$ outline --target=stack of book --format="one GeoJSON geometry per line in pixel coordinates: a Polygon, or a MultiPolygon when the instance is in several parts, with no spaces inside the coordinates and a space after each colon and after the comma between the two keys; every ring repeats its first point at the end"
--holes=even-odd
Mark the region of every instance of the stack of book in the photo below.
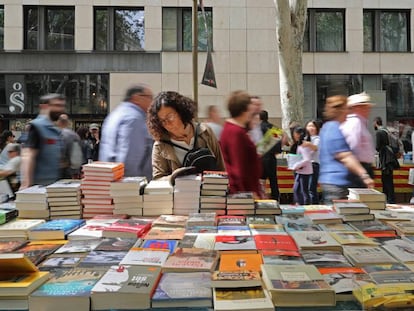
{"type": "Polygon", "coordinates": [[[32,228],[36,226],[45,222],[45,220],[41,219],[17,219],[12,221],[11,221],[4,224],[0,225],[0,240],[28,240],[28,231],[32,228]]]}
{"type": "Polygon", "coordinates": [[[201,187],[200,206],[200,212],[206,212],[204,213],[213,212],[219,215],[226,215],[226,197],[228,189],[229,180],[227,172],[223,171],[203,171],[203,179],[201,187]]]}
{"type": "Polygon", "coordinates": [[[18,210],[17,210],[14,202],[8,202],[4,203],[1,203],[0,206],[0,225],[10,221],[14,219],[18,216],[18,210]]]}
{"type": "Polygon", "coordinates": [[[351,199],[355,200],[359,200],[367,205],[370,210],[384,210],[386,207],[386,195],[378,190],[366,188],[348,188],[349,192],[348,198],[351,199]]]}
{"type": "Polygon", "coordinates": [[[81,183],[81,188],[83,196],[82,203],[84,205],[83,212],[83,218],[91,218],[99,214],[113,214],[114,205],[113,204],[113,200],[110,194],[110,183],[121,179],[124,175],[124,164],[122,163],[97,161],[92,163],[83,165],[82,169],[84,176],[81,183]]]}
{"type": "Polygon", "coordinates": [[[74,231],[79,228],[85,224],[85,220],[81,219],[56,219],[40,224],[28,230],[28,238],[31,240],[66,240],[68,234],[74,231]]]}
{"type": "Polygon", "coordinates": [[[371,214],[367,204],[359,200],[351,199],[349,200],[333,200],[333,208],[342,218],[344,222],[353,221],[357,221],[372,220],[375,218],[373,214],[371,214]]]}
{"type": "Polygon", "coordinates": [[[46,195],[46,188],[43,186],[35,185],[20,191],[16,192],[16,198],[15,203],[17,208],[19,212],[19,217],[24,218],[45,219],[49,219],[50,213],[46,195]]]}
{"type": "Polygon", "coordinates": [[[281,210],[279,204],[277,200],[269,199],[256,199],[255,202],[255,215],[279,215],[281,214],[281,210]]]}
{"type": "Polygon", "coordinates": [[[28,302],[29,296],[35,289],[47,281],[50,276],[50,272],[42,272],[23,254],[0,254],[0,273],[1,277],[0,294],[0,305],[2,310],[28,310],[29,306],[28,302]]]}
{"type": "Polygon", "coordinates": [[[174,206],[173,211],[175,215],[187,215],[193,213],[197,213],[199,210],[200,186],[201,184],[201,176],[195,175],[187,175],[185,176],[180,176],[175,179],[174,190],[174,206]]]}
{"type": "Polygon", "coordinates": [[[158,216],[162,214],[173,214],[173,187],[168,180],[151,180],[145,188],[143,198],[143,216],[158,216]]]}
{"type": "Polygon", "coordinates": [[[120,180],[112,182],[110,184],[110,193],[113,199],[114,203],[114,207],[113,214],[117,215],[121,214],[125,214],[131,216],[142,216],[143,202],[143,190],[147,184],[147,180],[146,177],[125,177],[120,180]]]}
{"type": "Polygon", "coordinates": [[[230,215],[254,215],[255,213],[255,205],[254,196],[252,192],[238,192],[240,193],[230,194],[227,197],[227,214],[230,215]]]}
{"type": "Polygon", "coordinates": [[[78,219],[82,218],[81,192],[80,191],[80,180],[72,180],[68,179],[66,180],[60,180],[46,187],[46,194],[50,209],[50,219],[67,218],[78,219]]]}

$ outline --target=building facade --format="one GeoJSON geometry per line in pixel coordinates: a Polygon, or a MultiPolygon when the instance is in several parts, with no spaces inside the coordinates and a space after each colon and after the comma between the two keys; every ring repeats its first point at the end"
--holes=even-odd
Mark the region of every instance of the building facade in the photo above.
{"type": "MultiPolygon", "coordinates": [[[[68,111],[76,125],[100,120],[121,101],[125,90],[132,82],[145,82],[152,86],[154,92],[174,90],[192,97],[192,29],[191,0],[75,0],[69,3],[64,0],[0,0],[0,127],[19,130],[26,121],[37,114],[39,96],[48,92],[61,92],[68,96],[68,111]]],[[[414,118],[414,59],[413,54],[414,4],[412,0],[387,1],[379,0],[308,0],[308,17],[304,45],[303,66],[305,103],[304,110],[306,119],[321,117],[325,97],[338,93],[347,95],[365,90],[372,94],[377,103],[374,113],[392,121],[409,121],[414,118]]],[[[204,0],[204,12],[198,12],[199,34],[198,76],[200,82],[206,62],[208,41],[210,37],[217,89],[199,84],[199,117],[205,117],[205,108],[211,104],[219,105],[226,116],[225,98],[232,90],[243,89],[262,98],[271,118],[277,121],[281,116],[279,89],[277,48],[275,32],[275,9],[273,0],[204,0]]]]}

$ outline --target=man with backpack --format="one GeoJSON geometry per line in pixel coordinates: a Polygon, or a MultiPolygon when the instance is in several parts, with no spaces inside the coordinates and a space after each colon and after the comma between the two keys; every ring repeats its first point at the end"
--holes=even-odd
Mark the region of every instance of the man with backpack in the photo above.
{"type": "Polygon", "coordinates": [[[376,117],[374,120],[374,128],[376,131],[376,149],[379,155],[379,166],[381,169],[381,177],[383,189],[383,193],[387,195],[387,203],[391,204],[395,203],[395,198],[393,177],[393,173],[394,169],[398,169],[400,166],[398,160],[400,154],[399,141],[388,128],[383,127],[383,123],[381,117],[376,117]]]}

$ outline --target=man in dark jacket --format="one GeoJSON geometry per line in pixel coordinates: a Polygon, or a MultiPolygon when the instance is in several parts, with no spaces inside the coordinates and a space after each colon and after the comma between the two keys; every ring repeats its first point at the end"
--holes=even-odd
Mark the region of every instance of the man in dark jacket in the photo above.
{"type": "Polygon", "coordinates": [[[383,125],[381,117],[376,117],[374,120],[374,127],[376,131],[376,149],[379,154],[379,166],[381,169],[381,177],[383,189],[383,193],[387,195],[387,203],[395,203],[395,198],[393,176],[393,170],[399,168],[399,163],[390,145],[389,140],[388,131],[383,125]]]}
{"type": "MultiPolygon", "coordinates": [[[[281,140],[278,143],[262,156],[262,164],[263,170],[262,179],[266,180],[268,177],[269,181],[271,190],[271,198],[279,201],[280,195],[278,186],[277,173],[277,160],[275,156],[276,153],[281,153],[281,140]]],[[[273,124],[268,122],[268,112],[263,109],[260,113],[260,119],[261,121],[260,126],[263,136],[267,131],[273,127],[273,124]]]]}

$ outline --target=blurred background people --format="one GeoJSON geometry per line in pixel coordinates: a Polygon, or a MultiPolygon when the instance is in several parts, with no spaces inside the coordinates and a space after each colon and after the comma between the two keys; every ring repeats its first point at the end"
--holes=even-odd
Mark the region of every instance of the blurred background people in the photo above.
{"type": "Polygon", "coordinates": [[[22,175],[21,190],[35,184],[42,185],[48,185],[56,181],[60,178],[60,159],[62,144],[60,136],[60,131],[54,123],[65,110],[65,99],[64,95],[58,94],[50,94],[40,97],[39,107],[40,111],[38,116],[30,122],[30,127],[27,140],[22,152],[22,175]]]}
{"type": "Polygon", "coordinates": [[[91,151],[89,151],[90,147],[88,139],[89,135],[89,128],[84,126],[80,126],[76,131],[80,139],[81,149],[82,147],[83,159],[82,164],[84,164],[88,163],[88,154],[91,154],[91,151]]]}
{"type": "Polygon", "coordinates": [[[374,120],[374,128],[376,132],[376,149],[378,153],[379,157],[379,167],[381,170],[381,176],[383,191],[387,198],[387,203],[394,204],[395,202],[394,182],[393,177],[393,170],[400,167],[398,160],[392,149],[390,145],[389,136],[388,130],[383,126],[382,118],[377,116],[374,120]]]}
{"type": "Polygon", "coordinates": [[[311,160],[313,172],[310,179],[309,186],[310,204],[319,204],[318,182],[319,178],[319,148],[320,136],[319,138],[320,127],[319,122],[315,120],[312,120],[307,122],[305,126],[306,134],[309,138],[303,142],[303,146],[310,148],[313,151],[312,156],[312,162],[311,160]]]}
{"type": "Polygon", "coordinates": [[[206,122],[206,126],[207,124],[213,131],[218,141],[220,137],[223,127],[219,109],[216,105],[209,105],[207,108],[207,112],[208,118],[206,122]]]}
{"type": "MultiPolygon", "coordinates": [[[[251,101],[251,97],[246,91],[233,91],[230,95],[227,101],[227,107],[231,117],[225,121],[220,140],[220,143],[227,172],[228,172],[230,185],[230,193],[243,192],[253,192],[259,197],[263,196],[260,185],[260,180],[262,173],[261,161],[257,153],[255,145],[247,133],[249,124],[256,111],[251,101]]],[[[259,126],[260,134],[262,136],[260,127],[259,126]]]]}
{"type": "Polygon", "coordinates": [[[62,146],[61,153],[60,165],[61,173],[61,178],[65,179],[78,178],[80,177],[80,169],[84,158],[78,134],[70,128],[71,124],[70,123],[69,117],[66,113],[62,113],[59,117],[56,123],[61,131],[62,146]]]}
{"type": "Polygon", "coordinates": [[[367,171],[353,154],[340,128],[341,123],[345,122],[348,113],[347,102],[347,97],[340,95],[327,98],[324,111],[324,116],[327,121],[323,126],[320,132],[320,146],[319,150],[320,160],[320,172],[319,181],[322,188],[324,204],[331,204],[333,199],[346,199],[348,194],[348,188],[355,187],[354,180],[358,178],[368,187],[372,188],[374,185],[374,181],[370,176],[367,171]]]}
{"type": "Polygon", "coordinates": [[[87,154],[87,158],[88,160],[97,161],[99,160],[99,156],[100,144],[101,135],[100,126],[96,123],[91,123],[89,126],[89,133],[87,139],[88,143],[87,154]]]}
{"type": "Polygon", "coordinates": [[[144,84],[137,84],[128,88],[125,95],[124,101],[117,106],[105,119],[102,128],[102,133],[99,150],[99,160],[110,162],[122,162],[125,166],[125,176],[146,176],[149,181],[152,176],[152,167],[151,162],[152,144],[153,142],[146,126],[146,117],[148,108],[153,98],[153,93],[150,87],[144,84]]]}
{"type": "MultiPolygon", "coordinates": [[[[347,100],[348,114],[345,122],[341,124],[341,129],[351,150],[370,176],[372,178],[374,178],[374,172],[372,164],[374,163],[375,157],[375,150],[372,136],[368,129],[368,120],[373,104],[370,97],[367,93],[363,92],[363,93],[356,94],[349,96],[347,100]]],[[[358,188],[366,187],[366,184],[361,181],[360,178],[356,177],[353,182],[358,188]]]]}
{"type": "Polygon", "coordinates": [[[0,158],[0,167],[8,162],[9,159],[8,154],[8,150],[7,146],[11,143],[14,143],[15,141],[15,136],[12,131],[8,130],[4,130],[1,134],[0,139],[0,151],[1,149],[0,158]]]}
{"type": "Polygon", "coordinates": [[[149,115],[147,121],[149,130],[155,142],[154,143],[152,155],[153,179],[157,179],[171,175],[173,171],[183,166],[183,161],[188,151],[194,148],[208,148],[216,159],[216,166],[218,170],[224,170],[224,164],[220,146],[212,129],[203,123],[199,123],[197,137],[197,145],[194,144],[197,125],[194,121],[195,106],[193,100],[176,92],[169,91],[159,93],[155,98],[148,111],[149,115]]]}
{"type": "Polygon", "coordinates": [[[19,144],[15,143],[10,143],[8,146],[8,160],[5,165],[0,168],[0,179],[7,179],[9,183],[11,188],[14,192],[18,190],[20,186],[20,172],[21,160],[20,153],[21,149],[19,144]]]}
{"type": "Polygon", "coordinates": [[[295,127],[293,132],[293,136],[298,145],[296,152],[301,156],[301,160],[296,163],[292,168],[295,172],[295,178],[293,188],[293,193],[294,203],[302,205],[306,205],[311,204],[311,200],[309,190],[309,182],[313,172],[312,165],[312,158],[313,150],[310,145],[305,143],[309,139],[310,141],[310,137],[306,135],[305,129],[301,127],[295,127]]]}
{"type": "MultiPolygon", "coordinates": [[[[277,174],[277,163],[276,154],[282,152],[282,139],[279,142],[261,157],[262,163],[263,173],[261,178],[264,180],[269,179],[269,181],[271,192],[271,198],[275,200],[280,200],[280,193],[278,185],[277,174]]],[[[269,122],[268,117],[268,113],[265,109],[260,112],[260,126],[263,136],[270,129],[275,126],[269,122]]]]}

